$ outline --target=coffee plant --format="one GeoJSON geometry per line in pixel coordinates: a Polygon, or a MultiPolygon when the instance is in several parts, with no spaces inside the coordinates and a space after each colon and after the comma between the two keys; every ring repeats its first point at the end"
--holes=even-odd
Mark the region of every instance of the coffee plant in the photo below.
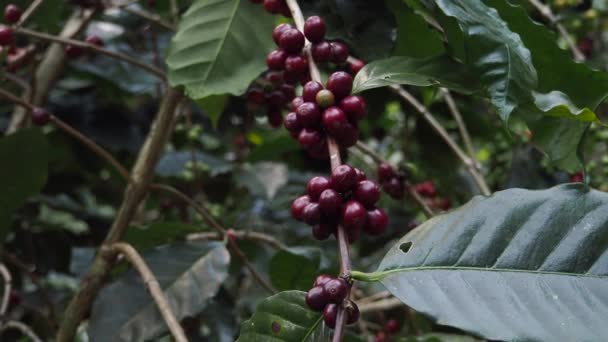
{"type": "Polygon", "coordinates": [[[0,341],[412,341],[604,341],[608,339],[608,167],[606,117],[608,42],[603,30],[608,24],[608,2],[604,0],[74,0],[0,0],[3,16],[0,33],[0,341]]]}

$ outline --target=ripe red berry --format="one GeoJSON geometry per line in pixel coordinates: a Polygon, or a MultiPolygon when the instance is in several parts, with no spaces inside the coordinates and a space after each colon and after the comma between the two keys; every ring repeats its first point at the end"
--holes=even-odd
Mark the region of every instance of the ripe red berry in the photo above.
{"type": "Polygon", "coordinates": [[[346,115],[343,110],[335,106],[333,106],[326,109],[323,113],[322,121],[324,129],[330,134],[334,136],[339,136],[348,124],[348,119],[346,115]]]}
{"type": "Polygon", "coordinates": [[[259,88],[252,88],[248,91],[247,96],[247,101],[254,104],[259,105],[263,105],[266,101],[266,99],[265,94],[263,90],[259,88]]]}
{"type": "Polygon", "coordinates": [[[375,182],[368,180],[363,180],[358,183],[356,188],[354,192],[354,198],[362,204],[367,208],[372,208],[378,201],[380,197],[380,191],[379,187],[375,182]]]}
{"type": "Polygon", "coordinates": [[[317,159],[324,160],[328,158],[329,156],[327,143],[326,139],[321,139],[318,143],[314,145],[307,148],[307,152],[308,151],[310,156],[317,159]]]}
{"type": "Polygon", "coordinates": [[[340,102],[340,106],[348,115],[350,119],[354,121],[362,119],[366,115],[367,109],[367,105],[364,99],[361,96],[351,95],[346,97],[340,102]]]}
{"type": "Polygon", "coordinates": [[[385,232],[388,225],[388,216],[381,208],[377,208],[367,212],[367,221],[364,227],[365,232],[371,235],[379,235],[385,232]]]}
{"type": "Polygon", "coordinates": [[[294,85],[299,82],[300,82],[301,78],[302,80],[303,74],[296,73],[292,72],[284,71],[283,75],[283,79],[285,83],[292,85],[294,85]]]}
{"type": "Polygon", "coordinates": [[[326,88],[333,92],[334,96],[338,99],[341,99],[347,96],[351,93],[353,83],[353,79],[351,75],[345,72],[339,71],[332,74],[329,78],[327,82],[326,88]]]}
{"type": "Polygon", "coordinates": [[[582,182],[584,181],[584,177],[582,172],[576,172],[570,176],[570,182],[576,183],[577,182],[582,182]]]}
{"type": "Polygon", "coordinates": [[[295,112],[289,112],[284,119],[284,125],[287,130],[291,132],[299,132],[302,128],[298,120],[297,115],[295,112]]]}
{"type": "Polygon", "coordinates": [[[312,230],[313,237],[318,240],[322,241],[325,240],[330,237],[333,232],[334,234],[335,228],[335,226],[327,223],[321,223],[319,224],[314,226],[312,230]]]}
{"type": "Polygon", "coordinates": [[[356,184],[356,180],[357,176],[355,171],[350,165],[342,164],[335,168],[332,173],[331,180],[333,188],[339,192],[345,192],[351,190],[356,184]]]}
{"type": "Polygon", "coordinates": [[[367,179],[365,172],[357,168],[354,168],[355,171],[357,175],[357,182],[359,182],[367,179]]]}
{"type": "Polygon", "coordinates": [[[293,218],[300,221],[304,218],[302,216],[304,208],[308,205],[311,201],[308,195],[304,195],[297,198],[292,202],[291,209],[291,213],[293,218]]]}
{"type": "Polygon", "coordinates": [[[415,191],[421,195],[427,197],[434,197],[438,194],[437,193],[435,186],[432,181],[426,181],[415,185],[415,191]]]}
{"type": "Polygon", "coordinates": [[[329,300],[326,292],[322,286],[316,286],[310,289],[306,295],[305,300],[308,306],[313,310],[318,311],[322,311],[326,306],[329,302],[329,300]]]}
{"type": "Polygon", "coordinates": [[[298,107],[305,102],[301,96],[297,96],[299,97],[294,97],[291,102],[291,111],[296,112],[298,107]]]}
{"type": "Polygon", "coordinates": [[[283,92],[279,90],[275,90],[268,94],[267,100],[268,102],[273,108],[278,109],[284,106],[287,102],[287,100],[283,92]]]}
{"type": "Polygon", "coordinates": [[[319,223],[320,221],[321,215],[320,211],[319,204],[314,202],[312,202],[305,206],[303,211],[302,214],[303,221],[310,225],[315,225],[319,223]]]}
{"type": "Polygon", "coordinates": [[[332,92],[326,89],[323,89],[318,92],[317,93],[315,99],[316,103],[322,108],[326,108],[331,106],[335,103],[335,98],[332,92]]]}
{"type": "Polygon", "coordinates": [[[315,43],[322,41],[324,37],[326,32],[326,28],[323,19],[318,16],[312,16],[307,18],[304,25],[304,33],[306,37],[310,42],[315,43]]]}
{"type": "Polygon", "coordinates": [[[286,51],[279,49],[271,51],[267,56],[266,61],[266,62],[269,69],[274,70],[283,70],[285,66],[285,62],[287,57],[286,51]]]}
{"type": "Polygon", "coordinates": [[[383,187],[384,191],[392,197],[392,198],[399,199],[403,198],[404,194],[404,188],[402,183],[397,177],[393,177],[388,180],[383,182],[383,187]]]}
{"type": "Polygon", "coordinates": [[[269,82],[276,87],[280,86],[283,82],[283,72],[279,71],[270,71],[265,74],[264,78],[269,82]]]}
{"type": "Polygon", "coordinates": [[[395,172],[391,165],[390,165],[386,163],[380,163],[377,168],[378,178],[380,182],[383,182],[388,180],[396,176],[395,172]]]}
{"type": "Polygon", "coordinates": [[[308,68],[308,64],[307,59],[300,55],[291,55],[293,56],[288,56],[285,60],[284,66],[286,71],[296,74],[302,74],[306,72],[308,68]]]}
{"type": "Polygon", "coordinates": [[[339,193],[332,189],[325,189],[319,196],[318,203],[323,214],[328,215],[334,216],[339,213],[339,210],[342,204],[342,198],[339,193]]]}
{"type": "Polygon", "coordinates": [[[298,30],[294,28],[291,28],[286,30],[280,35],[279,40],[279,46],[284,50],[289,53],[297,53],[301,52],[302,48],[304,47],[305,39],[303,34],[298,30]]]}
{"type": "Polygon", "coordinates": [[[357,322],[360,316],[360,312],[358,306],[353,302],[349,300],[348,301],[345,306],[346,312],[346,324],[348,325],[353,324],[357,322]]]}
{"type": "Polygon", "coordinates": [[[323,311],[323,316],[324,322],[329,328],[334,329],[336,324],[338,306],[335,304],[330,304],[326,305],[323,311]]]}
{"type": "Polygon", "coordinates": [[[12,28],[8,27],[1,27],[0,25],[0,46],[7,46],[12,44],[14,40],[13,32],[12,28]]]}
{"type": "Polygon", "coordinates": [[[292,16],[291,10],[290,9],[287,5],[285,1],[283,1],[283,5],[284,4],[281,8],[280,12],[284,17],[291,18],[292,16]]]}
{"type": "Polygon", "coordinates": [[[394,334],[398,332],[400,328],[398,321],[394,319],[390,319],[385,325],[385,330],[390,334],[394,334]]]}
{"type": "Polygon", "coordinates": [[[347,202],[344,206],[342,210],[342,223],[344,227],[348,230],[360,228],[366,223],[367,217],[367,212],[364,207],[360,202],[353,200],[347,202]]]}
{"type": "Polygon", "coordinates": [[[307,187],[307,192],[312,201],[317,201],[321,193],[327,189],[329,189],[331,184],[329,179],[325,177],[321,176],[316,176],[309,180],[307,187]]]}
{"type": "Polygon", "coordinates": [[[332,42],[330,43],[331,47],[331,54],[330,61],[336,64],[340,64],[345,62],[347,59],[349,54],[349,50],[347,46],[343,43],[339,42],[332,42]]]}
{"type": "Polygon", "coordinates": [[[382,331],[378,331],[374,339],[374,342],[386,342],[386,334],[382,331]]]}
{"type": "Polygon", "coordinates": [[[20,20],[22,13],[21,9],[16,5],[14,4],[8,4],[5,8],[4,13],[4,17],[7,22],[12,24],[16,23],[20,20]]]}
{"type": "Polygon", "coordinates": [[[348,285],[343,279],[339,278],[331,279],[322,286],[327,294],[329,302],[338,304],[342,302],[346,297],[348,292],[348,285]]]}
{"type": "Polygon", "coordinates": [[[47,124],[51,119],[51,114],[46,110],[43,108],[37,107],[32,110],[31,117],[33,123],[38,126],[42,126],[47,124]]]}
{"type": "Polygon", "coordinates": [[[267,118],[269,123],[273,128],[277,128],[281,126],[283,123],[283,118],[281,112],[279,111],[272,110],[267,113],[267,118]]]}
{"type": "Polygon", "coordinates": [[[349,63],[349,69],[352,75],[355,76],[356,76],[361,69],[365,66],[365,63],[362,61],[357,59],[350,62],[349,63]]]}
{"type": "Polygon", "coordinates": [[[67,57],[72,59],[80,57],[84,53],[84,49],[82,47],[74,45],[69,45],[65,46],[64,51],[67,57]]]}
{"type": "Polygon", "coordinates": [[[321,132],[317,130],[308,128],[304,128],[298,135],[298,141],[300,145],[306,148],[311,148],[316,145],[318,145],[324,138],[321,132]]]}
{"type": "Polygon", "coordinates": [[[317,127],[321,120],[321,113],[319,108],[317,104],[313,102],[305,102],[299,106],[296,111],[298,117],[298,121],[305,127],[317,127]]]}
{"type": "Polygon", "coordinates": [[[284,0],[264,0],[264,4],[263,5],[266,11],[272,14],[276,14],[280,13],[283,5],[284,0]]]}
{"type": "Polygon", "coordinates": [[[291,85],[287,84],[283,84],[280,88],[283,93],[287,99],[289,101],[290,101],[295,98],[296,94],[295,91],[295,87],[291,85]]]}
{"type": "Polygon", "coordinates": [[[331,57],[331,46],[329,42],[323,41],[324,42],[317,43],[312,45],[311,49],[311,53],[313,58],[315,62],[320,63],[325,63],[330,61],[331,57]]]}
{"type": "Polygon", "coordinates": [[[273,29],[272,36],[274,41],[278,46],[279,44],[279,39],[282,33],[287,30],[290,29],[292,29],[294,27],[290,24],[284,23],[277,26],[273,29]]]}
{"type": "Polygon", "coordinates": [[[348,122],[344,127],[335,137],[338,142],[342,147],[347,148],[355,145],[358,140],[359,136],[359,131],[356,125],[352,124],[353,123],[348,122]]]}
{"type": "Polygon", "coordinates": [[[313,286],[321,286],[335,278],[327,274],[320,274],[322,275],[317,276],[314,282],[313,286]]]}
{"type": "Polygon", "coordinates": [[[95,35],[90,35],[92,36],[88,36],[85,41],[90,44],[100,47],[102,47],[104,44],[103,40],[99,37],[95,35]]]}
{"type": "Polygon", "coordinates": [[[316,96],[319,91],[323,90],[323,85],[316,81],[309,81],[304,85],[303,89],[302,96],[305,102],[316,102],[316,96]]]}

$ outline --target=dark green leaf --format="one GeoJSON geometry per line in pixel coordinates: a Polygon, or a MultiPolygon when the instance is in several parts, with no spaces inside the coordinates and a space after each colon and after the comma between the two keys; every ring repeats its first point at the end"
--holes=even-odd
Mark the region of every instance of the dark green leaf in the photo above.
{"type": "MultiPolygon", "coordinates": [[[[163,246],[144,254],[145,261],[158,280],[171,307],[178,320],[197,314],[204,309],[207,303],[217,292],[227,276],[230,255],[222,243],[182,243],[163,246]]],[[[122,277],[102,290],[95,302],[89,323],[89,335],[93,341],[142,341],[152,339],[168,330],[154,302],[147,291],[138,273],[131,269],[122,277]]]]}
{"type": "Polygon", "coordinates": [[[493,340],[520,341],[601,341],[608,333],[608,327],[602,318],[608,315],[608,239],[608,194],[591,189],[581,183],[558,186],[550,189],[537,191],[514,189],[499,192],[487,198],[477,197],[467,204],[451,213],[433,218],[404,237],[387,253],[376,274],[388,290],[409,306],[436,319],[439,324],[451,325],[493,340]]]}
{"type": "Polygon", "coordinates": [[[252,165],[246,164],[234,172],[234,179],[238,185],[246,187],[253,195],[265,197],[270,199],[274,197],[278,190],[287,183],[287,168],[285,164],[273,162],[260,162],[252,165]]]}
{"type": "Polygon", "coordinates": [[[48,145],[45,137],[39,129],[25,129],[0,139],[0,236],[3,240],[9,226],[12,212],[21,207],[29,197],[38,193],[46,183],[47,179],[48,155],[48,145]]]}
{"type": "Polygon", "coordinates": [[[295,247],[288,250],[282,250],[276,253],[271,259],[269,269],[269,275],[274,286],[281,291],[292,289],[306,291],[310,288],[315,278],[318,274],[321,260],[321,251],[317,248],[295,247]]]}
{"type": "Polygon", "coordinates": [[[181,238],[190,233],[199,232],[203,229],[197,226],[180,222],[154,222],[144,228],[136,227],[131,227],[127,232],[124,240],[140,251],[144,251],[156,246],[169,243],[181,238]]]}
{"type": "Polygon", "coordinates": [[[318,327],[322,321],[322,315],[318,312],[310,310],[305,302],[305,292],[299,291],[286,291],[270,297],[261,302],[258,306],[253,316],[242,324],[240,334],[236,342],[279,341],[291,342],[302,341],[309,341],[311,336],[316,332],[318,327]]]}
{"type": "Polygon", "coordinates": [[[217,126],[217,123],[228,101],[229,96],[225,95],[211,95],[196,101],[197,103],[209,117],[213,125],[213,126],[217,126]]]}
{"type": "Polygon", "coordinates": [[[250,82],[266,69],[265,60],[266,54],[273,49],[271,34],[274,24],[273,18],[260,6],[247,1],[233,0],[196,0],[181,19],[179,30],[173,38],[167,60],[169,68],[169,80],[172,86],[185,86],[187,96],[197,100],[212,95],[232,94],[238,96],[246,90],[250,82]]]}
{"type": "Polygon", "coordinates": [[[393,57],[372,62],[366,65],[356,76],[354,81],[353,92],[357,92],[389,85],[407,84],[411,85],[420,86],[442,85],[459,91],[465,93],[472,93],[476,91],[481,87],[475,75],[473,75],[467,67],[447,56],[440,56],[421,59],[402,56],[404,57],[393,57]]]}

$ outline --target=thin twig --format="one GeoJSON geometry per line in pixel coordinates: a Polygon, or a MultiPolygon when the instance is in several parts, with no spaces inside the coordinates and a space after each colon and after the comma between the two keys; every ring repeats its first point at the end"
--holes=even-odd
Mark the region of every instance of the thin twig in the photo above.
{"type": "Polygon", "coordinates": [[[413,106],[433,128],[447,144],[455,154],[463,163],[477,185],[483,195],[489,196],[491,193],[484,179],[475,166],[473,162],[462,149],[458,146],[454,140],[445,129],[434,117],[425,106],[421,103],[411,94],[403,88],[399,86],[394,85],[389,87],[402,98],[413,106]]]}
{"type": "Polygon", "coordinates": [[[579,61],[583,61],[586,59],[584,55],[573,40],[568,32],[563,25],[559,22],[557,18],[552,11],[550,7],[542,3],[538,0],[528,0],[540,13],[544,17],[552,24],[556,27],[559,33],[565,41],[574,56],[575,60],[579,61]]]}
{"type": "Polygon", "coordinates": [[[0,332],[10,329],[13,329],[18,330],[24,335],[28,337],[33,342],[42,342],[42,340],[32,331],[33,330],[23,323],[17,321],[11,320],[10,320],[1,325],[0,330],[0,332]]]}
{"type": "Polygon", "coordinates": [[[99,46],[81,41],[72,39],[64,38],[24,28],[18,28],[13,31],[17,34],[21,34],[27,36],[63,44],[76,46],[116,59],[124,61],[149,72],[164,81],[166,81],[166,75],[162,70],[152,65],[147,64],[137,59],[122,53],[111,51],[99,46]]]}
{"type": "Polygon", "coordinates": [[[16,27],[21,27],[39,7],[43,2],[45,0],[34,0],[26,9],[21,16],[20,20],[16,23],[16,27]]]}
{"type": "Polygon", "coordinates": [[[133,8],[127,7],[121,8],[126,12],[136,16],[138,16],[153,23],[166,29],[170,31],[176,31],[175,26],[169,23],[162,19],[159,15],[140,9],[133,8]]]}
{"type": "Polygon", "coordinates": [[[443,93],[446,103],[450,112],[454,118],[456,122],[458,127],[466,149],[467,149],[470,159],[474,162],[477,169],[480,170],[479,164],[476,158],[476,154],[472,142],[471,138],[465,123],[456,103],[449,90],[445,88],[441,88],[441,92],[443,93]]]}
{"type": "Polygon", "coordinates": [[[112,244],[108,247],[108,251],[113,254],[122,254],[128,262],[137,270],[155,302],[163,318],[174,338],[178,342],[186,342],[188,341],[182,327],[172,311],[172,310],[159,283],[143,259],[135,249],[131,245],[121,242],[112,244]]]}
{"type": "MultiPolygon", "coordinates": [[[[262,242],[267,244],[275,249],[280,250],[285,250],[289,248],[279,240],[269,235],[263,233],[251,231],[247,230],[248,231],[233,231],[233,233],[237,239],[243,239],[262,242]]],[[[223,235],[215,232],[203,232],[199,233],[194,233],[186,235],[186,240],[190,241],[203,240],[221,240],[225,237],[223,235]]]]}
{"type": "Polygon", "coordinates": [[[279,292],[261,276],[254,267],[243,252],[238,246],[235,240],[230,237],[227,237],[228,244],[235,253],[243,262],[251,274],[261,286],[271,294],[275,294],[279,292]]]}
{"type": "Polygon", "coordinates": [[[171,9],[171,13],[174,25],[175,23],[176,25],[179,21],[179,9],[178,0],[170,0],[171,9]]]}
{"type": "Polygon", "coordinates": [[[8,308],[10,296],[12,285],[12,279],[11,275],[9,271],[3,263],[0,263],[0,275],[2,276],[4,284],[4,288],[3,292],[2,301],[0,304],[0,316],[4,316],[8,308]]]}

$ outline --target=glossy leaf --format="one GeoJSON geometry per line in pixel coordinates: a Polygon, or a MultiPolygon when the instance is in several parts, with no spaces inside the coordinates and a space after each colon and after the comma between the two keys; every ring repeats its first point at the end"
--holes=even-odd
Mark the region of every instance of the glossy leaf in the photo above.
{"type": "Polygon", "coordinates": [[[318,333],[317,330],[322,323],[322,317],[321,313],[310,310],[305,302],[305,292],[299,291],[285,291],[270,297],[262,301],[258,306],[256,311],[250,319],[242,323],[239,337],[236,342],[278,341],[283,341],[287,342],[319,340],[318,338],[310,339],[312,335],[318,333]]]}
{"type": "Polygon", "coordinates": [[[167,60],[169,68],[169,80],[172,86],[184,86],[189,97],[198,100],[211,95],[233,94],[240,95],[246,90],[250,82],[266,69],[265,55],[274,48],[270,32],[274,25],[274,19],[260,7],[248,1],[232,0],[196,0],[184,14],[180,22],[179,29],[172,40],[167,60]]]}
{"type": "Polygon", "coordinates": [[[292,289],[306,291],[310,288],[313,283],[316,276],[317,276],[321,261],[321,254],[318,248],[293,247],[288,250],[278,251],[271,259],[269,267],[269,274],[272,282],[275,287],[280,290],[287,290],[292,289]]]}
{"type": "Polygon", "coordinates": [[[471,73],[466,66],[454,60],[447,56],[441,56],[419,59],[405,56],[388,58],[372,62],[366,65],[356,76],[354,81],[353,92],[358,92],[383,86],[405,84],[417,86],[423,86],[440,85],[458,90],[464,93],[472,93],[478,90],[480,86],[476,76],[471,73]]]}
{"type": "Polygon", "coordinates": [[[525,341],[600,341],[608,334],[608,327],[602,319],[608,315],[608,224],[608,194],[591,189],[579,182],[538,191],[514,189],[499,192],[487,198],[478,197],[453,212],[431,219],[404,237],[387,253],[376,274],[389,291],[409,306],[436,319],[439,324],[454,326],[492,340],[525,341]]]}
{"type": "Polygon", "coordinates": [[[445,50],[442,38],[438,32],[430,28],[428,24],[421,16],[417,14],[402,0],[386,0],[385,2],[394,15],[397,22],[397,33],[395,45],[392,56],[407,56],[417,58],[426,58],[443,54],[445,50]]]}
{"type": "MultiPolygon", "coordinates": [[[[227,276],[230,254],[221,243],[206,243],[178,243],[157,248],[144,254],[144,260],[156,277],[167,298],[173,312],[179,320],[196,314],[203,310],[210,298],[214,297],[227,276]]],[[[138,273],[131,269],[119,279],[102,290],[94,305],[89,323],[89,335],[93,341],[140,341],[152,339],[167,331],[167,327],[154,302],[147,291],[138,273]]]]}
{"type": "Polygon", "coordinates": [[[39,129],[24,129],[0,139],[0,235],[3,240],[9,226],[12,213],[23,205],[29,197],[38,193],[46,183],[47,179],[48,157],[48,145],[45,137],[39,129]]]}

